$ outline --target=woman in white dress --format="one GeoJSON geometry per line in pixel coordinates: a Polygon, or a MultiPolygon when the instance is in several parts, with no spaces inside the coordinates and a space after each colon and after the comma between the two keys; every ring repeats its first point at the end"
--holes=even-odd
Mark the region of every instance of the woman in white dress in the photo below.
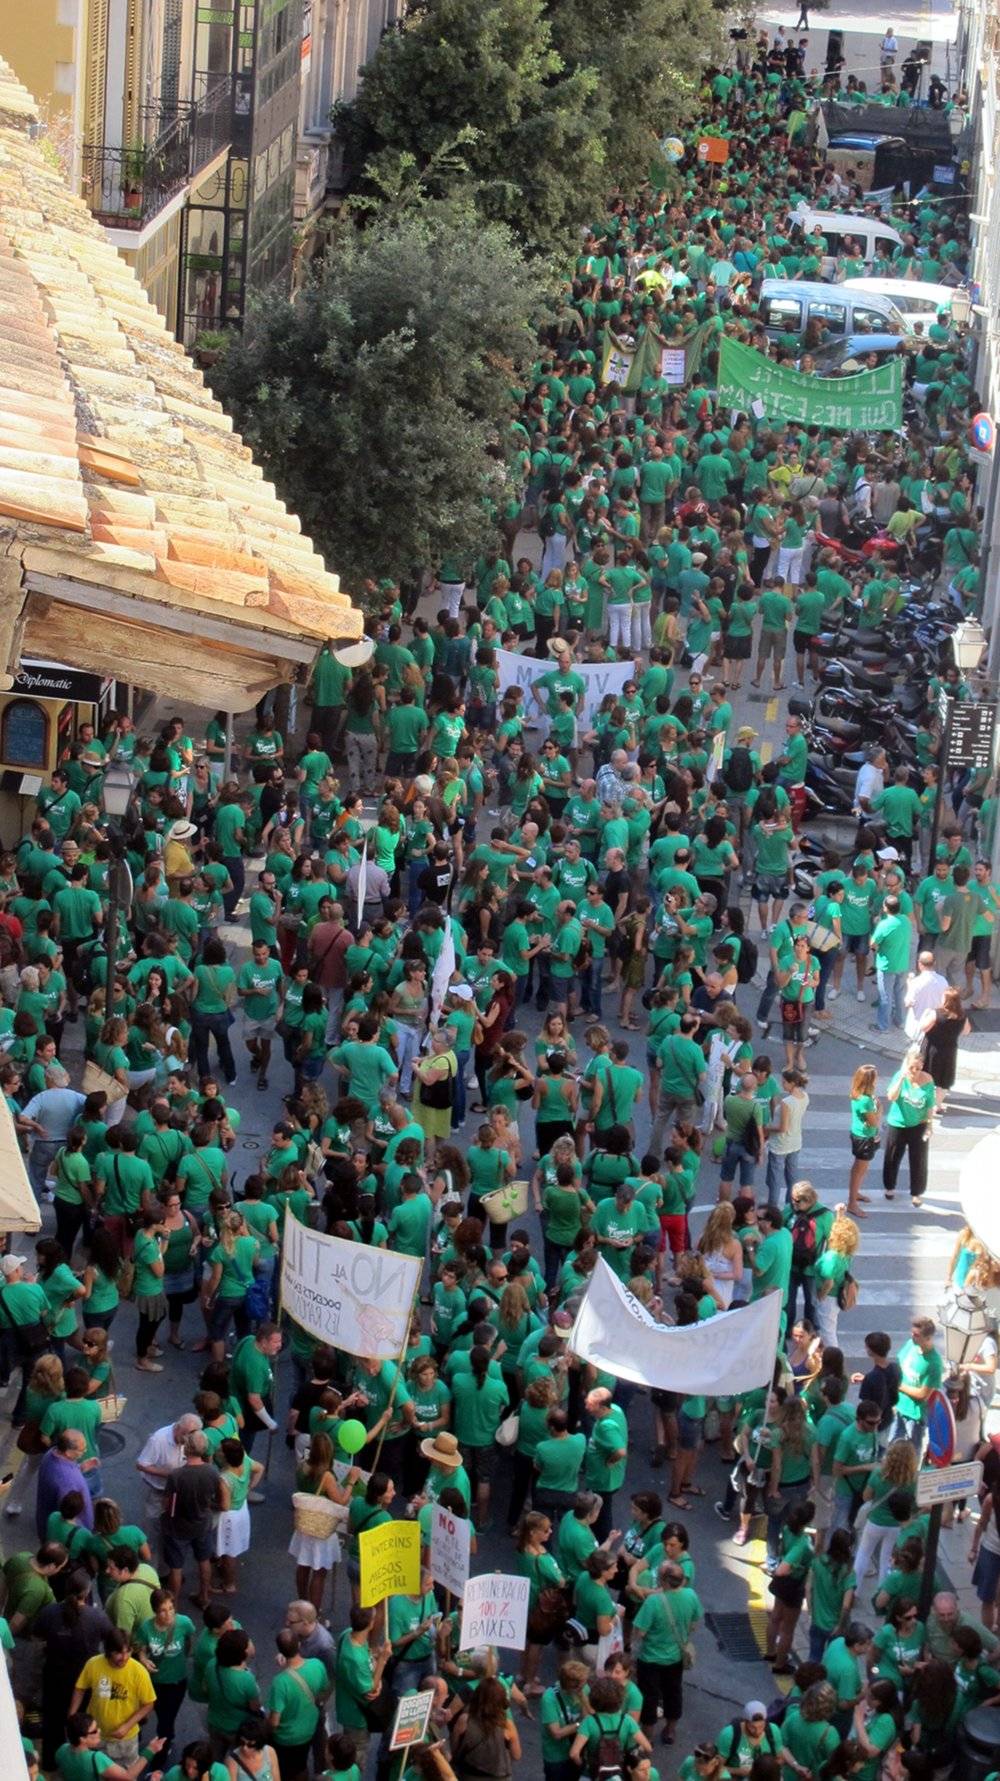
{"type": "Polygon", "coordinates": [[[699,1252],[703,1258],[724,1308],[728,1309],[732,1303],[737,1283],[742,1282],[744,1270],[744,1259],[742,1245],[734,1233],[734,1209],[732,1203],[724,1201],[712,1208],[697,1246],[699,1252]]]}
{"type": "MultiPolygon", "coordinates": [[[[288,1550],[296,1561],[296,1591],[299,1598],[309,1600],[321,1612],[327,1574],[339,1561],[341,1550],[338,1534],[332,1531],[325,1537],[295,1529],[288,1550]]],[[[360,1475],[358,1467],[351,1467],[342,1485],[333,1474],[333,1445],[328,1435],[320,1433],[313,1437],[306,1460],[296,1469],[297,1492],[313,1496],[345,1509],[351,1498],[353,1485],[360,1475]]]]}
{"type": "Polygon", "coordinates": [[[251,1527],[248,1497],[264,1475],[264,1465],[247,1454],[238,1438],[226,1437],[219,1445],[216,1455],[216,1464],[222,1480],[228,1506],[219,1513],[216,1528],[216,1552],[223,1581],[224,1594],[234,1594],[237,1587],[236,1560],[248,1550],[250,1545],[251,1527]]]}

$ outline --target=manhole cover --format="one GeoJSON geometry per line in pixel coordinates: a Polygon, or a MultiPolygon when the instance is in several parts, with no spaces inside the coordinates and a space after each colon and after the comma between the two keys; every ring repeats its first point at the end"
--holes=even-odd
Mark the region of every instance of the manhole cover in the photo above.
{"type": "Polygon", "coordinates": [[[705,1623],[714,1636],[720,1649],[727,1658],[736,1663],[761,1662],[762,1655],[746,1613],[720,1613],[706,1612],[705,1623]]]}
{"type": "Polygon", "coordinates": [[[125,1436],[118,1429],[105,1424],[99,1429],[97,1444],[102,1457],[109,1458],[121,1452],[125,1446],[125,1436]]]}

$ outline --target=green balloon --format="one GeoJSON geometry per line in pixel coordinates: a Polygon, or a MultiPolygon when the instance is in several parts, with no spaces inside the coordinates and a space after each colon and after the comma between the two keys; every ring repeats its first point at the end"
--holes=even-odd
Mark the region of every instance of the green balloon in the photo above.
{"type": "Polygon", "coordinates": [[[347,1454],[352,1456],[358,1453],[365,1445],[368,1439],[368,1433],[363,1423],[357,1419],[347,1419],[340,1427],[338,1431],[338,1443],[347,1454]]]}

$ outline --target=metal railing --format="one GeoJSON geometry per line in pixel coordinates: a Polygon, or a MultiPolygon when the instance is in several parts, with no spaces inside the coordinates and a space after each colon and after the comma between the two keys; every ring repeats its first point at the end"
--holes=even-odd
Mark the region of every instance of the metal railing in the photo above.
{"type": "Polygon", "coordinates": [[[201,105],[180,102],[146,107],[141,111],[142,137],[128,146],[84,145],[82,157],[82,194],[93,214],[105,225],[141,231],[185,185],[229,143],[231,130],[231,80],[223,78],[206,93],[201,105]]]}

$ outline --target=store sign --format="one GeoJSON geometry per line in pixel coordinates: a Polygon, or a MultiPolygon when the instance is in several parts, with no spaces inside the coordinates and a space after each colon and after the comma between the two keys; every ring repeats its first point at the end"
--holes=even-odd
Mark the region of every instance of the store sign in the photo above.
{"type": "Polygon", "coordinates": [[[23,659],[12,690],[18,694],[80,702],[99,702],[110,683],[110,679],[47,661],[23,659]]]}

